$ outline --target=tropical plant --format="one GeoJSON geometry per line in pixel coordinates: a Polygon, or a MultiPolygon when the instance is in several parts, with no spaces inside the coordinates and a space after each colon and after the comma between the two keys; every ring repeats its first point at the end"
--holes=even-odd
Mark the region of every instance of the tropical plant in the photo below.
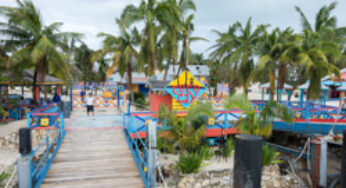
{"type": "Polygon", "coordinates": [[[282,159],[281,161],[279,158],[280,153],[275,151],[275,149],[269,147],[268,145],[264,144],[262,148],[262,165],[265,166],[271,165],[274,164],[282,163],[282,159]]]}
{"type": "Polygon", "coordinates": [[[170,8],[165,11],[160,11],[160,15],[158,17],[163,28],[163,33],[158,42],[158,46],[159,56],[160,61],[166,60],[165,70],[163,79],[166,80],[169,66],[173,64],[173,70],[175,73],[175,65],[178,58],[178,43],[181,36],[181,19],[187,12],[191,11],[195,11],[196,9],[194,2],[190,0],[181,0],[178,2],[175,0],[167,0],[163,2],[165,2],[170,8]]]}
{"type": "Polygon", "coordinates": [[[162,132],[158,132],[157,141],[157,148],[162,152],[169,153],[173,153],[174,151],[174,146],[173,148],[174,141],[170,139],[162,137],[162,132]]]}
{"type": "Polygon", "coordinates": [[[81,79],[84,83],[84,87],[86,87],[86,83],[95,80],[96,73],[94,71],[94,64],[92,61],[93,50],[90,49],[87,45],[83,43],[81,46],[77,47],[74,51],[75,51],[74,55],[75,65],[81,73],[81,79]]]}
{"type": "Polygon", "coordinates": [[[7,172],[4,172],[0,173],[0,186],[5,186],[5,181],[8,177],[9,179],[10,174],[6,173],[7,172]]]}
{"type": "Polygon", "coordinates": [[[143,69],[145,63],[148,63],[148,75],[150,76],[154,75],[155,68],[156,64],[157,54],[157,48],[156,43],[157,39],[160,29],[156,26],[159,21],[159,16],[167,16],[170,11],[170,7],[164,2],[160,2],[155,0],[142,0],[139,6],[137,7],[131,4],[131,5],[126,6],[121,15],[122,24],[124,28],[130,27],[129,26],[134,23],[139,22],[145,23],[144,24],[143,34],[141,36],[141,45],[139,63],[139,70],[143,69]]]}
{"type": "Polygon", "coordinates": [[[173,143],[174,148],[179,147],[182,154],[186,153],[186,150],[191,151],[195,151],[200,144],[204,136],[205,130],[205,124],[201,125],[198,129],[194,129],[193,125],[193,121],[197,118],[202,116],[211,117],[214,115],[212,109],[211,103],[202,103],[194,103],[190,105],[186,118],[178,118],[175,111],[171,111],[167,106],[161,105],[159,113],[159,122],[165,122],[169,128],[167,138],[174,140],[174,145],[173,143]]]}
{"type": "MultiPolygon", "coordinates": [[[[52,74],[69,82],[70,78],[69,65],[64,59],[61,51],[65,44],[67,38],[76,37],[80,37],[79,34],[67,32],[60,32],[61,23],[55,22],[47,26],[44,26],[41,15],[32,2],[27,0],[22,1],[18,0],[17,3],[17,7],[10,7],[0,6],[0,15],[4,17],[7,22],[1,22],[0,34],[3,35],[5,46],[10,46],[14,49],[16,49],[8,60],[8,63],[16,65],[20,64],[22,68],[34,68],[33,88],[35,88],[37,81],[44,81],[45,75],[52,74]]],[[[36,99],[34,89],[33,90],[33,98],[36,99]]]]}
{"type": "Polygon", "coordinates": [[[199,147],[197,152],[199,156],[201,156],[203,160],[207,160],[211,159],[214,155],[214,151],[211,147],[207,146],[201,146],[199,147]]]}
{"type": "Polygon", "coordinates": [[[314,28],[312,25],[307,19],[304,13],[299,7],[295,7],[300,16],[301,20],[301,24],[303,28],[302,39],[302,43],[301,50],[299,56],[300,61],[304,64],[304,68],[307,75],[309,75],[310,82],[308,90],[308,95],[310,99],[315,99],[320,97],[321,85],[321,78],[327,74],[328,74],[332,77],[333,72],[339,78],[339,71],[336,66],[340,60],[342,55],[341,51],[345,41],[346,27],[336,27],[336,17],[331,15],[331,13],[335,8],[337,4],[335,1],[328,6],[323,6],[318,12],[315,19],[315,23],[314,28]]]}
{"type": "Polygon", "coordinates": [[[221,149],[222,149],[225,156],[226,157],[230,157],[232,152],[234,149],[234,143],[233,139],[227,139],[226,143],[224,145],[221,149]]]}
{"type": "MultiPolygon", "coordinates": [[[[271,96],[273,101],[276,88],[283,89],[284,84],[288,79],[288,72],[289,66],[293,67],[297,67],[297,57],[299,50],[297,49],[299,44],[300,38],[298,35],[293,34],[293,31],[290,27],[282,31],[278,28],[276,28],[269,34],[265,33],[259,43],[258,52],[257,52],[260,56],[259,61],[256,67],[251,76],[255,76],[259,77],[259,75],[268,75],[269,79],[271,96]]],[[[279,98],[276,99],[279,100],[279,98]]]]}
{"type": "Polygon", "coordinates": [[[198,172],[202,165],[202,157],[196,153],[190,153],[186,155],[181,155],[176,163],[178,170],[185,174],[198,172]]]}
{"type": "Polygon", "coordinates": [[[225,62],[224,66],[230,66],[233,71],[232,73],[237,73],[232,80],[236,78],[243,87],[243,93],[247,96],[248,91],[248,87],[250,83],[250,75],[254,68],[254,63],[253,56],[255,52],[257,46],[266,29],[267,25],[260,25],[252,32],[251,20],[251,16],[247,21],[246,26],[245,24],[244,28],[240,22],[235,23],[234,25],[230,26],[227,33],[222,33],[218,31],[213,31],[218,34],[219,37],[215,45],[210,48],[215,50],[211,54],[212,58],[217,58],[224,62],[225,62]]]}
{"type": "Polygon", "coordinates": [[[139,60],[139,55],[135,47],[140,44],[140,37],[137,29],[135,28],[132,29],[131,32],[126,31],[126,29],[120,24],[124,21],[118,20],[117,21],[121,30],[121,34],[117,37],[111,34],[103,33],[98,34],[99,37],[103,37],[103,54],[113,53],[112,60],[118,62],[118,70],[121,76],[124,76],[125,71],[127,74],[127,87],[131,93],[131,99],[134,103],[134,97],[132,87],[132,73],[134,65],[139,60]]]}
{"type": "Polygon", "coordinates": [[[241,133],[249,134],[253,134],[263,136],[267,136],[271,135],[274,118],[278,118],[284,121],[289,123],[293,122],[293,117],[292,113],[289,109],[282,105],[273,101],[267,102],[258,115],[255,109],[252,105],[250,101],[243,95],[234,95],[225,101],[224,108],[227,109],[237,108],[243,111],[244,116],[240,117],[236,124],[239,129],[241,133]]]}

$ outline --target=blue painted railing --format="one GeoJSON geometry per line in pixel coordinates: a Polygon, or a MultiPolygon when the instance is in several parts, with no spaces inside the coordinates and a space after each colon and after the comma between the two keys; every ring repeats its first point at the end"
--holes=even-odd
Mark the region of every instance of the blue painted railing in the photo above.
{"type": "Polygon", "coordinates": [[[134,117],[133,115],[132,117],[130,113],[124,113],[123,116],[123,125],[124,129],[123,130],[126,140],[131,151],[133,157],[134,157],[136,164],[137,167],[143,182],[146,188],[150,187],[149,186],[149,182],[148,163],[148,149],[146,145],[145,141],[143,141],[138,133],[138,131],[132,131],[130,130],[134,130],[134,117]]]}
{"type": "Polygon", "coordinates": [[[42,140],[38,146],[30,153],[31,171],[31,187],[36,188],[40,187],[43,181],[46,176],[51,165],[63,141],[65,135],[64,124],[64,119],[63,114],[60,110],[59,105],[48,105],[40,108],[27,114],[28,128],[35,129],[43,129],[47,130],[46,136],[42,140]],[[48,125],[44,127],[40,124],[42,118],[45,118],[49,120],[48,125]],[[54,138],[49,138],[53,130],[55,130],[54,138]]]}

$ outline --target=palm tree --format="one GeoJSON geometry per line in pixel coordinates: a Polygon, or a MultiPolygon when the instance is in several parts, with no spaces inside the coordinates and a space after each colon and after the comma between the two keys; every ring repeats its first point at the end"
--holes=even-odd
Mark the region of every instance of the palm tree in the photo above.
{"type": "Polygon", "coordinates": [[[290,111],[284,106],[274,101],[269,101],[263,108],[259,113],[259,115],[257,114],[255,109],[245,95],[235,95],[231,97],[225,102],[224,107],[225,109],[229,109],[236,108],[242,110],[245,116],[240,117],[236,124],[239,129],[241,133],[248,134],[253,134],[263,136],[270,136],[272,132],[273,122],[274,118],[278,118],[286,122],[291,123],[293,122],[293,116],[291,111],[290,111]]]}
{"type": "Polygon", "coordinates": [[[164,11],[160,11],[158,17],[162,26],[164,26],[164,32],[158,43],[162,47],[158,49],[161,53],[159,54],[165,57],[162,58],[166,57],[166,65],[164,75],[164,80],[166,79],[169,66],[171,63],[173,66],[173,70],[175,73],[174,66],[176,63],[178,56],[178,45],[179,39],[181,35],[181,27],[182,29],[181,19],[187,12],[191,11],[195,11],[196,9],[194,2],[190,0],[181,0],[178,2],[175,0],[166,0],[165,2],[170,8],[164,11]]]}
{"type": "Polygon", "coordinates": [[[244,93],[247,97],[249,82],[250,84],[250,75],[254,68],[254,63],[253,56],[255,52],[257,46],[266,29],[267,25],[259,25],[253,32],[251,26],[251,16],[244,27],[242,25],[240,22],[236,22],[234,25],[230,26],[227,33],[222,33],[218,31],[213,31],[218,34],[219,37],[216,44],[209,49],[215,49],[211,54],[212,57],[216,57],[222,59],[220,60],[226,62],[232,67],[231,69],[238,73],[236,76],[240,83],[242,84],[244,93]]]}
{"type": "Polygon", "coordinates": [[[278,28],[275,28],[270,34],[266,33],[261,40],[259,44],[258,50],[258,54],[260,55],[259,61],[254,71],[251,76],[260,75],[269,75],[270,89],[271,95],[273,100],[276,88],[283,89],[284,84],[288,78],[288,72],[289,66],[296,67],[297,65],[297,58],[296,58],[299,46],[300,36],[293,34],[293,31],[290,27],[282,31],[278,28]],[[277,79],[278,81],[278,85],[275,85],[277,79]],[[264,74],[264,72],[269,72],[269,74],[264,74]]]}
{"type": "Polygon", "coordinates": [[[90,49],[87,45],[83,43],[82,45],[74,50],[75,51],[74,55],[75,65],[79,70],[81,73],[81,80],[83,80],[84,84],[84,88],[86,87],[86,83],[94,80],[95,79],[94,64],[92,60],[93,50],[90,49]]]}
{"type": "Polygon", "coordinates": [[[334,74],[340,78],[340,73],[338,68],[329,62],[328,57],[336,59],[340,56],[340,48],[335,43],[328,41],[321,40],[319,36],[315,33],[309,30],[305,30],[303,34],[303,39],[300,53],[299,54],[299,60],[303,65],[305,72],[308,76],[310,81],[308,89],[308,99],[316,99],[320,98],[321,88],[321,81],[322,77],[328,74],[333,78],[332,74],[334,74]]]}
{"type": "Polygon", "coordinates": [[[342,55],[341,53],[341,49],[344,44],[344,39],[346,32],[346,27],[342,27],[338,28],[336,25],[336,17],[331,15],[331,11],[335,9],[337,3],[333,2],[328,6],[323,6],[319,11],[316,16],[314,28],[307,19],[305,15],[299,7],[295,7],[300,16],[303,29],[302,37],[303,41],[302,42],[301,53],[299,54],[300,60],[305,65],[304,68],[310,79],[310,82],[308,90],[308,94],[309,98],[315,99],[320,97],[321,85],[321,79],[324,75],[328,74],[332,76],[333,73],[339,76],[339,71],[337,67],[332,64],[336,64],[340,59],[342,55]]]}
{"type": "Polygon", "coordinates": [[[148,75],[150,76],[154,75],[155,67],[156,66],[157,52],[156,40],[159,33],[156,25],[158,21],[158,15],[163,15],[166,13],[159,13],[164,11],[168,11],[169,7],[163,2],[159,2],[155,0],[142,0],[140,5],[137,7],[131,4],[131,5],[126,6],[122,13],[121,18],[123,27],[127,28],[132,24],[136,22],[144,22],[144,27],[141,42],[140,58],[138,67],[141,71],[143,68],[145,63],[148,62],[149,66],[148,75]]]}
{"type": "MultiPolygon", "coordinates": [[[[98,34],[99,37],[103,37],[103,43],[104,53],[113,53],[113,60],[118,62],[118,71],[123,78],[125,72],[127,72],[127,78],[128,84],[127,86],[131,93],[131,99],[133,103],[134,97],[132,87],[132,74],[134,63],[138,62],[139,58],[139,55],[135,47],[140,44],[140,36],[138,30],[135,28],[130,31],[132,32],[127,32],[125,28],[121,28],[121,34],[117,37],[106,33],[102,33],[98,34]]],[[[120,20],[117,21],[120,23],[120,20]]]]}
{"type": "Polygon", "coordinates": [[[0,34],[4,36],[6,45],[12,46],[16,49],[12,54],[8,61],[10,64],[24,64],[25,67],[34,67],[33,92],[34,100],[36,99],[34,89],[38,80],[43,82],[46,74],[52,74],[67,81],[70,79],[69,65],[64,59],[60,50],[67,38],[71,37],[72,34],[67,32],[60,32],[60,28],[63,23],[56,22],[46,26],[43,25],[42,18],[39,12],[31,1],[22,1],[18,0],[17,3],[18,7],[0,7],[0,14],[7,19],[7,23],[0,23],[1,25],[0,34]]]}

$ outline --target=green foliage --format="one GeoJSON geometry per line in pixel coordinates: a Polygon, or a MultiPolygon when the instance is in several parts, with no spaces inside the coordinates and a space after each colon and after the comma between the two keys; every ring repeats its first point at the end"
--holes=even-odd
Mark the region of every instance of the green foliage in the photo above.
{"type": "Polygon", "coordinates": [[[271,149],[268,145],[263,145],[262,150],[262,165],[265,166],[275,164],[282,163],[282,162],[279,158],[280,153],[275,151],[272,147],[271,149]]]}
{"type": "Polygon", "coordinates": [[[230,157],[232,152],[234,149],[234,143],[233,139],[227,139],[226,143],[225,144],[222,149],[225,156],[226,157],[230,157]]]}
{"type": "Polygon", "coordinates": [[[176,163],[178,170],[185,174],[198,172],[202,165],[202,156],[201,156],[196,153],[192,153],[185,155],[181,155],[176,163]]]}
{"type": "Polygon", "coordinates": [[[174,146],[173,148],[174,141],[173,141],[170,139],[162,137],[158,135],[157,138],[157,148],[162,152],[169,153],[173,153],[174,151],[174,146]]]}
{"type": "Polygon", "coordinates": [[[2,172],[0,175],[0,186],[5,186],[5,181],[8,177],[9,179],[10,174],[6,173],[7,172],[2,172]]]}
{"type": "Polygon", "coordinates": [[[207,160],[211,159],[214,155],[214,151],[211,147],[207,146],[201,146],[198,148],[198,152],[197,152],[199,156],[201,156],[203,160],[207,160]]]}
{"type": "Polygon", "coordinates": [[[175,111],[172,111],[167,107],[163,105],[160,106],[159,115],[159,122],[162,123],[166,121],[167,125],[169,129],[167,137],[174,141],[174,148],[179,147],[182,154],[187,150],[190,151],[196,151],[202,141],[204,137],[205,129],[205,125],[195,126],[197,129],[194,128],[194,124],[196,125],[196,120],[204,116],[208,117],[212,117],[214,114],[210,103],[193,103],[189,108],[188,113],[186,117],[178,118],[175,111]]]}
{"type": "Polygon", "coordinates": [[[250,101],[243,95],[236,95],[226,100],[224,105],[225,109],[238,108],[244,112],[245,116],[241,117],[237,122],[237,126],[242,133],[249,134],[253,134],[263,136],[270,136],[272,132],[273,120],[274,118],[278,118],[284,121],[289,123],[293,122],[293,113],[289,109],[282,105],[274,101],[270,101],[265,104],[258,116],[250,101]]]}
{"type": "Polygon", "coordinates": [[[150,104],[146,101],[145,94],[141,92],[135,92],[134,95],[134,104],[137,109],[142,109],[142,110],[147,108],[149,105],[150,104]]]}
{"type": "Polygon", "coordinates": [[[2,115],[6,112],[5,111],[4,109],[0,107],[0,115],[2,115]]]}

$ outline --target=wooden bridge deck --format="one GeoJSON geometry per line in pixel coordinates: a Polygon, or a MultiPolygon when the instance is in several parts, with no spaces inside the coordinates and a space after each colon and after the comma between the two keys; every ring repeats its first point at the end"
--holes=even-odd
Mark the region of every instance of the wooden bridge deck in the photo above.
{"type": "Polygon", "coordinates": [[[62,145],[57,154],[41,187],[44,188],[86,188],[90,187],[95,188],[100,187],[104,188],[108,187],[112,188],[119,187],[135,188],[144,187],[133,157],[124,137],[122,129],[117,129],[103,130],[97,129],[73,131],[67,132],[62,145]]]}

